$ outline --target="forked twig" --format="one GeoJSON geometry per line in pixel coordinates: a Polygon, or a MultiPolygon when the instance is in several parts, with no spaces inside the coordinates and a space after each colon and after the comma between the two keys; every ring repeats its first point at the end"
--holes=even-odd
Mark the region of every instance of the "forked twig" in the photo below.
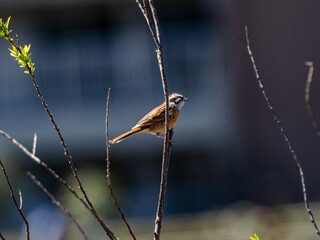
{"type": "Polygon", "coordinates": [[[247,25],[246,27],[245,25],[245,30],[247,46],[248,53],[250,57],[256,77],[257,81],[258,81],[260,89],[267,104],[274,117],[275,120],[278,125],[286,143],[287,143],[288,147],[293,158],[299,170],[304,200],[305,208],[309,215],[310,220],[312,223],[314,227],[319,238],[320,238],[320,233],[312,212],[309,206],[309,202],[307,196],[307,191],[305,183],[304,174],[303,170],[299,161],[296,153],[292,146],[291,142],[290,142],[286,132],[283,127],[280,120],[275,111],[272,105],[270,100],[267,95],[263,85],[257,68],[255,62],[252,51],[251,51],[249,38],[247,25]]]}
{"type": "Polygon", "coordinates": [[[106,149],[106,162],[107,166],[106,170],[107,174],[107,182],[110,193],[119,212],[128,229],[130,234],[134,240],[136,240],[136,238],[134,234],[131,229],[130,225],[128,223],[122,210],[121,209],[119,204],[113,192],[113,190],[111,184],[110,162],[109,147],[108,125],[109,113],[109,107],[110,91],[110,87],[108,91],[108,92],[106,108],[106,149]]]}
{"type": "Polygon", "coordinates": [[[89,240],[88,236],[87,235],[76,219],[73,216],[68,209],[64,208],[58,200],[56,200],[54,196],[43,186],[41,182],[37,180],[35,176],[29,172],[27,172],[27,174],[35,185],[39,187],[50,199],[54,205],[60,209],[63,213],[73,221],[76,226],[83,236],[85,240],[89,240]]]}
{"type": "Polygon", "coordinates": [[[146,21],[151,34],[154,41],[157,47],[158,46],[160,45],[155,33],[154,24],[150,17],[148,4],[147,1],[149,0],[143,0],[143,4],[139,1],[141,0],[136,0],[136,2],[138,5],[146,21]]]}
{"type": "Polygon", "coordinates": [[[72,193],[84,206],[87,209],[92,213],[94,217],[96,217],[92,211],[92,210],[90,207],[83,198],[81,198],[69,184],[52,169],[45,163],[40,159],[29,151],[20,143],[15,139],[5,132],[0,129],[0,134],[10,141],[20,149],[29,157],[33,160],[38,164],[42,166],[47,171],[57,180],[66,187],[68,191],[72,193]]]}
{"type": "Polygon", "coordinates": [[[310,118],[314,128],[315,128],[316,131],[318,136],[320,137],[320,131],[317,119],[315,115],[312,107],[310,101],[310,94],[311,84],[313,76],[314,67],[313,62],[309,61],[308,61],[304,63],[306,64],[305,65],[309,67],[308,77],[307,78],[305,90],[305,101],[306,107],[309,117],[310,118]]]}
{"type": "MultiPolygon", "coordinates": [[[[13,201],[16,208],[24,222],[26,227],[26,239],[28,240],[30,239],[29,224],[24,215],[22,212],[21,208],[20,208],[14,195],[14,193],[12,187],[10,183],[10,181],[4,166],[1,160],[0,159],[0,163],[4,176],[5,174],[6,181],[10,191],[11,197],[13,201]]],[[[2,235],[1,237],[4,239],[2,235]]]]}
{"type": "Polygon", "coordinates": [[[0,128],[0,135],[4,136],[6,139],[10,141],[26,154],[29,157],[38,164],[40,165],[47,171],[57,180],[67,188],[77,199],[81,201],[84,206],[89,210],[90,210],[90,208],[87,204],[84,199],[79,196],[71,186],[43,161],[29,151],[19,142],[14,138],[2,130],[0,128]]]}

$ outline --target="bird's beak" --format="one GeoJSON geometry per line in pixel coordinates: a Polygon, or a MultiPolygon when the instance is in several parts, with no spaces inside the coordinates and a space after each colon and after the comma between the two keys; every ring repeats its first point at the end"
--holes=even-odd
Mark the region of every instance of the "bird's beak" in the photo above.
{"type": "Polygon", "coordinates": [[[184,96],[184,101],[187,101],[188,99],[189,98],[185,98],[184,96]]]}

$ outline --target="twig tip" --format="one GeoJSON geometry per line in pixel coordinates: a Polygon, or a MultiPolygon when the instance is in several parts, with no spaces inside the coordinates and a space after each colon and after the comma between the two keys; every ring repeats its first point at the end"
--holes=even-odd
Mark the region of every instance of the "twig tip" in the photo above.
{"type": "Polygon", "coordinates": [[[309,67],[313,67],[313,62],[311,61],[305,61],[305,65],[309,67]]]}
{"type": "Polygon", "coordinates": [[[22,194],[20,189],[18,189],[20,202],[19,209],[22,210],[23,201],[22,194]]]}
{"type": "Polygon", "coordinates": [[[37,139],[37,135],[38,134],[34,133],[33,143],[32,154],[35,155],[36,151],[37,139]]]}
{"type": "Polygon", "coordinates": [[[247,25],[245,25],[245,33],[247,45],[249,45],[249,33],[247,25]]]}

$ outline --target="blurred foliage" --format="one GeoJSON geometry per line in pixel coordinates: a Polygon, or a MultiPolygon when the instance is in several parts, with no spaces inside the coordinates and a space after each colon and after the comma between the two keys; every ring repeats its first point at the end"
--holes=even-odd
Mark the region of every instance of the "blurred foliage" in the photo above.
{"type": "MultiPolygon", "coordinates": [[[[256,206],[249,203],[242,202],[231,206],[225,209],[217,211],[210,211],[193,214],[187,214],[172,216],[166,216],[161,234],[162,239],[189,240],[199,239],[204,240],[220,239],[227,240],[246,240],[254,230],[263,236],[263,240],[311,240],[315,239],[316,235],[308,219],[308,215],[303,208],[303,204],[285,205],[269,208],[256,206]]],[[[152,239],[154,226],[154,217],[148,217],[146,218],[129,218],[128,220],[138,240],[147,240],[152,239]]],[[[106,222],[112,229],[119,239],[130,239],[130,236],[121,219],[107,219],[106,222]]],[[[82,224],[91,239],[105,239],[105,234],[99,227],[94,219],[90,217],[92,225],[82,224]]],[[[67,230],[63,239],[73,240],[80,239],[79,234],[76,228],[73,226],[67,230]]],[[[15,239],[7,232],[2,232],[9,239],[15,239]]],[[[313,203],[314,209],[319,209],[320,203],[313,203]]],[[[252,240],[259,240],[256,234],[252,240]]]]}
{"type": "MultiPolygon", "coordinates": [[[[78,173],[81,181],[82,181],[84,188],[98,213],[105,217],[111,217],[115,214],[114,208],[114,204],[107,187],[106,171],[99,166],[93,164],[88,165],[83,165],[78,168],[78,173]]],[[[84,208],[80,201],[76,200],[74,196],[68,191],[62,185],[59,190],[58,196],[67,208],[71,209],[77,219],[87,219],[88,214],[89,214],[88,210],[84,208]]],[[[80,196],[82,196],[81,192],[78,188],[73,176],[71,172],[65,179],[75,189],[80,196]]],[[[113,178],[112,184],[116,190],[117,188],[116,179],[113,178]]]]}

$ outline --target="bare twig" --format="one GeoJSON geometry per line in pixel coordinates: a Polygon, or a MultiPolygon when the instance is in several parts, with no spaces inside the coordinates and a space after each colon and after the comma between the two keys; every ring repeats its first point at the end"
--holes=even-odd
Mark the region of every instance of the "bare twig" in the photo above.
{"type": "Polygon", "coordinates": [[[17,33],[16,34],[16,41],[18,46],[20,46],[19,39],[19,37],[17,33]]]}
{"type": "Polygon", "coordinates": [[[306,107],[309,117],[310,118],[314,128],[315,128],[316,131],[318,136],[320,137],[320,131],[317,119],[315,115],[312,107],[310,101],[310,92],[312,79],[313,75],[314,67],[313,62],[309,61],[304,63],[306,64],[305,65],[309,67],[308,77],[307,78],[305,90],[305,101],[306,107]]]}
{"type": "Polygon", "coordinates": [[[136,2],[138,5],[146,21],[151,34],[156,46],[159,46],[159,42],[156,36],[155,30],[154,28],[154,24],[150,17],[148,4],[147,1],[149,0],[143,0],[143,6],[139,0],[136,0],[136,2]]]}
{"type": "Polygon", "coordinates": [[[157,12],[155,7],[154,5],[154,1],[152,0],[148,0],[149,2],[149,6],[151,10],[154,26],[156,33],[156,37],[157,41],[156,44],[158,47],[162,47],[161,37],[160,32],[160,26],[159,21],[157,16],[157,12]]]}
{"type": "Polygon", "coordinates": [[[37,135],[38,134],[34,133],[33,144],[32,154],[35,155],[36,151],[37,139],[37,135]]]}
{"type": "Polygon", "coordinates": [[[50,199],[54,205],[60,209],[64,214],[72,220],[78,229],[81,233],[83,235],[84,239],[89,240],[88,236],[87,235],[76,219],[73,216],[68,209],[64,208],[58,200],[56,200],[54,196],[43,186],[41,182],[37,180],[35,176],[29,172],[27,172],[27,174],[35,185],[39,187],[50,199]]]}
{"type": "Polygon", "coordinates": [[[163,217],[164,205],[166,192],[168,171],[170,157],[169,140],[169,107],[168,90],[165,71],[161,37],[159,19],[158,21],[157,12],[153,0],[143,0],[143,7],[139,0],[136,1],[142,13],[145,18],[156,46],[156,50],[158,63],[161,77],[163,90],[165,101],[165,134],[163,150],[162,163],[161,180],[159,198],[158,202],[158,206],[155,223],[154,240],[160,240],[161,225],[163,217]],[[151,20],[150,14],[153,18],[151,20]],[[151,13],[149,13],[149,8],[151,13]]]}
{"type": "Polygon", "coordinates": [[[14,138],[12,137],[8,134],[2,130],[0,128],[0,135],[4,136],[7,140],[11,141],[14,145],[18,146],[26,155],[33,159],[36,163],[40,164],[42,161],[37,157],[30,152],[20,143],[14,138]]]}
{"type": "Polygon", "coordinates": [[[1,233],[0,232],[0,236],[1,240],[5,240],[5,239],[1,233]]]}
{"type": "MultiPolygon", "coordinates": [[[[1,160],[0,159],[0,164],[3,172],[5,176],[7,184],[9,188],[12,199],[16,208],[24,222],[26,227],[26,239],[29,240],[30,238],[29,226],[28,222],[23,214],[21,209],[18,204],[14,195],[14,193],[12,187],[10,183],[10,181],[4,166],[1,160]]],[[[2,236],[1,237],[4,239],[2,236]]]]}
{"type": "Polygon", "coordinates": [[[256,77],[257,80],[259,84],[260,89],[267,104],[274,117],[275,120],[278,125],[286,143],[287,143],[288,147],[293,158],[298,168],[300,175],[300,177],[302,188],[304,200],[305,208],[309,215],[310,220],[312,223],[319,238],[320,238],[320,233],[312,212],[309,206],[309,202],[307,196],[307,191],[305,183],[304,174],[303,170],[299,161],[296,153],[292,146],[291,142],[290,142],[286,132],[283,127],[280,120],[275,111],[272,105],[270,100],[267,95],[258,72],[253,55],[252,51],[251,51],[249,38],[247,25],[245,28],[247,47],[248,53],[250,57],[256,77]]]}
{"type": "Polygon", "coordinates": [[[108,125],[109,113],[109,107],[110,91],[110,87],[108,91],[108,92],[106,108],[106,156],[107,154],[106,159],[107,166],[106,170],[107,174],[107,182],[110,193],[119,212],[128,229],[130,234],[134,240],[136,240],[136,238],[129,224],[126,219],[124,214],[120,207],[120,206],[113,192],[113,190],[111,184],[110,162],[109,147],[108,125]]]}
{"type": "MultiPolygon", "coordinates": [[[[36,81],[36,78],[30,66],[26,64],[26,67],[33,82],[33,84],[40,100],[45,109],[45,110],[49,116],[50,120],[54,127],[57,133],[59,138],[65,154],[67,158],[69,165],[74,177],[75,178],[79,188],[81,191],[86,201],[90,208],[90,210],[95,217],[96,219],[104,230],[107,236],[111,239],[116,239],[116,238],[110,228],[104,223],[102,219],[98,214],[92,204],[80,180],[78,175],[77,170],[74,165],[73,161],[60,130],[53,117],[53,115],[49,109],[49,108],[42,94],[36,81]]],[[[8,40],[14,48],[16,48],[23,56],[20,46],[15,44],[12,39],[10,39],[8,35],[4,35],[9,38],[8,39],[8,40]]]]}
{"type": "Polygon", "coordinates": [[[18,189],[19,195],[20,204],[19,205],[19,209],[22,210],[23,202],[22,194],[20,189],[18,189]]]}

